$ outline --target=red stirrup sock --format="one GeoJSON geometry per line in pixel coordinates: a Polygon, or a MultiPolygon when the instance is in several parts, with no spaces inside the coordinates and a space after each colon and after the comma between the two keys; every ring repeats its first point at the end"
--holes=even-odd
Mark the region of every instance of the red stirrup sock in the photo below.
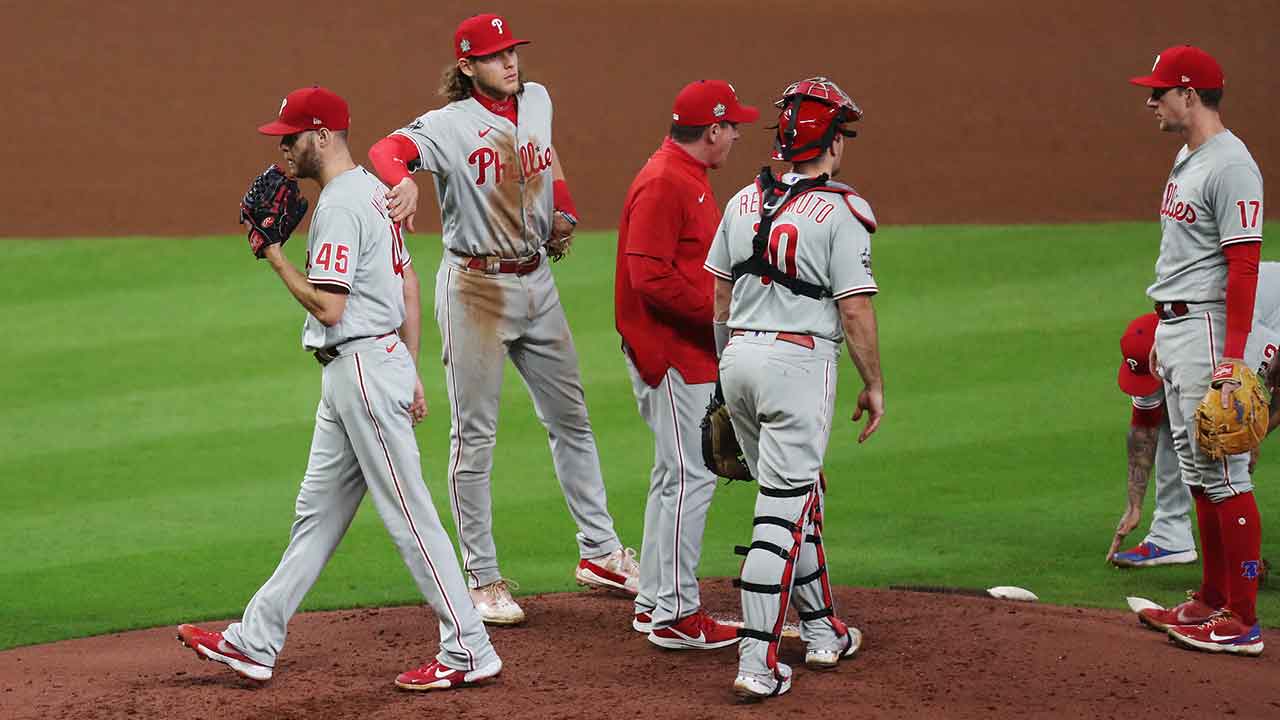
{"type": "Polygon", "coordinates": [[[1219,524],[1218,508],[1207,496],[1200,487],[1191,490],[1196,506],[1196,513],[1201,542],[1202,582],[1199,592],[1200,600],[1216,610],[1226,607],[1229,589],[1226,574],[1226,552],[1219,524]]]}
{"type": "Polygon", "coordinates": [[[1247,492],[1217,503],[1219,524],[1225,551],[1226,570],[1229,584],[1229,608],[1247,627],[1257,623],[1256,608],[1257,584],[1260,569],[1261,531],[1260,517],[1254,494],[1247,492]]]}

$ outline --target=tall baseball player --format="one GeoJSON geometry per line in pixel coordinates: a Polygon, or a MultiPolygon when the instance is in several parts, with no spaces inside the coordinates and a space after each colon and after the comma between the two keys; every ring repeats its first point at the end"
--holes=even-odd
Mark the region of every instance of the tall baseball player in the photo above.
{"type": "Polygon", "coordinates": [[[858,442],[864,441],[878,428],[884,413],[883,389],[872,295],[879,290],[871,273],[870,236],[877,226],[869,204],[846,185],[830,181],[841,169],[845,138],[857,134],[843,126],[862,117],[861,109],[833,82],[821,76],[793,84],[783,92],[773,159],[792,162],[792,171],[776,179],[768,168],[730,200],[704,266],[715,276],[715,329],[721,354],[720,376],[729,413],[748,465],[759,484],[751,544],[743,564],[741,582],[744,624],[734,691],[744,698],[757,699],[788,692],[792,682],[791,668],[778,660],[778,646],[789,600],[795,598],[809,668],[830,669],[857,650],[862,633],[835,618],[821,537],[824,482],[820,474],[831,428],[840,342],[845,341],[864,384],[852,420],[869,415],[858,442]]]}
{"type": "Polygon", "coordinates": [[[1128,453],[1127,506],[1116,529],[1107,557],[1110,562],[1121,567],[1140,568],[1164,565],[1193,563],[1198,559],[1190,521],[1191,495],[1182,479],[1167,414],[1164,409],[1165,397],[1162,379],[1150,371],[1149,360],[1159,318],[1152,312],[1137,318],[1129,324],[1121,340],[1123,360],[1118,370],[1118,383],[1122,391],[1131,396],[1133,409],[1126,442],[1128,453]],[[1149,532],[1141,543],[1129,550],[1117,552],[1122,540],[1140,524],[1146,489],[1154,466],[1156,488],[1155,510],[1149,532]]]}
{"type": "Polygon", "coordinates": [[[433,174],[442,214],[444,256],[437,276],[435,308],[441,335],[451,418],[451,450],[448,472],[451,505],[473,601],[487,623],[518,624],[525,618],[499,571],[492,529],[490,480],[505,357],[509,357],[524,379],[548,434],[555,470],[576,525],[580,559],[574,575],[580,583],[636,594],[639,570],[634,551],[621,545],[609,514],[596,444],[587,412],[576,350],[546,257],[564,254],[577,217],[552,141],[552,103],[543,85],[522,81],[516,47],[529,41],[517,39],[506,21],[497,15],[480,15],[463,20],[454,36],[456,63],[447,70],[442,91],[450,101],[375,144],[369,155],[379,176],[393,189],[388,196],[391,219],[413,223],[419,191],[410,173],[423,169],[433,174]]]}
{"type": "Polygon", "coordinates": [[[349,122],[348,103],[326,88],[314,87],[291,92],[281,105],[278,119],[259,128],[260,133],[280,137],[280,147],[292,175],[315,180],[321,189],[308,238],[306,275],[298,271],[271,240],[270,222],[250,232],[251,247],[269,262],[296,300],[307,310],[301,342],[322,363],[322,390],[307,469],[299,492],[289,544],[274,574],[252,598],[241,620],[219,633],[184,624],[178,627],[179,640],[202,658],[224,663],[245,678],[267,681],[286,640],[287,624],[344,535],[367,491],[417,585],[439,618],[441,648],[434,661],[396,677],[396,686],[411,690],[436,690],[468,685],[499,674],[502,667],[481,620],[469,602],[452,545],[439,520],[421,475],[419,450],[412,426],[427,414],[416,363],[420,334],[418,280],[397,224],[387,216],[383,199],[387,188],[351,159],[346,138],[349,122]]]}
{"type": "Polygon", "coordinates": [[[615,282],[615,319],[640,413],[654,435],[655,455],[645,512],[645,525],[633,627],[658,646],[674,649],[714,649],[738,642],[737,629],[717,623],[701,606],[697,572],[706,520],[717,478],[702,462],[700,425],[706,404],[715,387],[717,358],[712,325],[713,277],[701,269],[721,215],[706,172],[723,164],[739,135],[738,124],[757,121],[759,110],[741,104],[731,84],[719,80],[700,80],[684,86],[675,99],[669,136],[636,176],[628,192],[620,224],[615,282]]]}
{"type": "Polygon", "coordinates": [[[1257,578],[1260,565],[1261,524],[1249,471],[1249,453],[1214,460],[1199,449],[1194,429],[1196,407],[1211,386],[1220,389],[1223,403],[1240,384],[1234,379],[1249,371],[1243,360],[1253,318],[1263,220],[1263,182],[1259,169],[1242,141],[1223,126],[1219,111],[1224,77],[1218,62],[1199,47],[1173,46],[1159,54],[1150,74],[1130,81],[1152,89],[1146,106],[1152,109],[1162,131],[1176,133],[1185,141],[1162,193],[1160,212],[1162,237],[1155,282],[1147,289],[1161,321],[1156,333],[1156,353],[1162,367],[1172,436],[1186,483],[1191,487],[1201,536],[1203,575],[1201,587],[1189,600],[1169,610],[1142,611],[1140,618],[1151,627],[1166,629],[1173,642],[1193,649],[1249,655],[1261,654],[1263,643],[1256,613],[1257,578]]]}

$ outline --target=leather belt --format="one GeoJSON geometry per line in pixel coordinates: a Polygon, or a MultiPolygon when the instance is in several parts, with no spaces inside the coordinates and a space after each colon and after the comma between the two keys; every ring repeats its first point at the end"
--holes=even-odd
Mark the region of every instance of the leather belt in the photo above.
{"type": "Polygon", "coordinates": [[[467,259],[466,265],[468,269],[479,270],[489,274],[515,274],[519,276],[528,274],[539,268],[542,258],[540,253],[525,259],[504,259],[497,256],[461,256],[467,259]]]}
{"type": "MultiPolygon", "coordinates": [[[[802,334],[786,332],[777,332],[776,335],[777,340],[794,344],[811,350],[815,348],[815,343],[812,336],[802,334]]],[[[732,333],[733,336],[740,336],[749,333],[762,333],[767,331],[735,330],[732,333]]]]}
{"type": "Polygon", "coordinates": [[[1182,301],[1177,301],[1173,302],[1158,302],[1153,305],[1156,313],[1161,320],[1169,320],[1187,315],[1189,311],[1188,304],[1182,301]]]}
{"type": "Polygon", "coordinates": [[[361,336],[350,338],[342,343],[327,347],[314,350],[313,354],[316,359],[322,366],[326,366],[341,355],[341,347],[359,340],[370,339],[381,339],[396,334],[397,331],[394,330],[380,335],[361,336]]]}

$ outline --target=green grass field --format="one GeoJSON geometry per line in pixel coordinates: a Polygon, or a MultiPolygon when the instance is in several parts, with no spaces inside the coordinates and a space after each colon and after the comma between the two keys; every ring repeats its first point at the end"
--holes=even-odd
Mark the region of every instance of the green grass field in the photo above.
{"type": "MultiPolygon", "coordinates": [[[[251,261],[240,238],[0,241],[0,259],[10,276],[0,289],[7,347],[0,403],[0,648],[181,621],[236,616],[281,556],[307,454],[320,376],[316,362],[298,349],[302,312],[265,264],[251,261]]],[[[888,413],[879,433],[862,447],[848,418],[859,385],[851,363],[844,358],[836,428],[828,458],[827,548],[835,583],[874,587],[897,583],[1025,586],[1052,603],[1120,607],[1129,593],[1171,602],[1198,582],[1199,566],[1122,572],[1102,561],[1123,504],[1128,401],[1115,386],[1119,336],[1129,319],[1149,308],[1144,296],[1159,242],[1155,223],[1076,226],[887,228],[875,238],[878,305],[888,413]]],[[[612,324],[613,235],[582,234],[571,259],[554,268],[576,338],[615,520],[625,543],[638,546],[652,444],[636,409],[612,324]]],[[[519,377],[509,367],[494,473],[495,526],[504,570],[526,593],[573,590],[574,530],[553,475],[546,440],[519,377]]],[[[367,502],[304,609],[417,603],[421,599],[367,502]]],[[[427,483],[444,518],[448,419],[430,289],[440,251],[437,237],[415,236],[410,244],[424,282],[423,377],[433,415],[418,429],[427,483]]],[[[730,548],[748,539],[754,491],[743,485],[718,488],[706,535],[702,575],[733,575],[739,565],[730,548]]],[[[1265,452],[1259,468],[1259,502],[1268,518],[1280,504],[1274,457],[1265,452]]],[[[1270,588],[1259,600],[1264,622],[1280,619],[1280,592],[1270,588]]],[[[1280,560],[1280,541],[1272,532],[1263,553],[1280,560]]],[[[294,240],[287,252],[299,262],[304,243],[294,240]]]]}

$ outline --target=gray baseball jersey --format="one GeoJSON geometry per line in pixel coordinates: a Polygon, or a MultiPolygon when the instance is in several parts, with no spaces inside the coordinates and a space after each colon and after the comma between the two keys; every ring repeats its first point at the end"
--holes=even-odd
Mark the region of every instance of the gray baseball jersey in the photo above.
{"type": "Polygon", "coordinates": [[[312,349],[335,346],[353,338],[382,335],[400,327],[404,321],[403,268],[412,263],[400,230],[386,215],[384,195],[389,189],[371,173],[358,166],[330,181],[323,189],[317,203],[308,237],[306,272],[311,283],[337,285],[349,291],[345,309],[338,323],[328,328],[309,313],[304,321],[303,346],[312,349]]]}
{"type": "Polygon", "coordinates": [[[1184,145],[1178,154],[1163,193],[1159,212],[1162,230],[1160,253],[1156,265],[1156,281],[1148,289],[1148,294],[1155,302],[1212,302],[1225,300],[1227,265],[1221,249],[1236,243],[1261,241],[1263,220],[1263,181],[1259,169],[1242,141],[1229,131],[1222,131],[1192,152],[1184,145]]]}
{"type": "MultiPolygon", "coordinates": [[[[770,261],[786,274],[828,288],[835,300],[855,294],[873,294],[879,290],[872,274],[870,234],[875,230],[875,218],[868,203],[859,196],[813,190],[797,197],[775,217],[767,250],[770,261]]],[[[844,336],[836,304],[800,296],[764,278],[744,277],[734,285],[729,321],[729,328],[789,332],[817,336],[839,343],[844,336]]],[[[732,267],[752,255],[755,230],[760,218],[760,192],[754,184],[743,188],[729,201],[707,257],[705,268],[720,279],[732,280],[732,267]]],[[[801,177],[788,172],[781,181],[792,183],[801,177]]]]}
{"type": "Polygon", "coordinates": [[[409,169],[432,172],[441,209],[444,247],[457,254],[475,256],[525,257],[536,253],[550,235],[553,211],[552,164],[552,103],[544,86],[529,81],[518,96],[518,126],[484,107],[472,97],[426,113],[395,133],[408,137],[417,145],[420,157],[409,169]]]}

